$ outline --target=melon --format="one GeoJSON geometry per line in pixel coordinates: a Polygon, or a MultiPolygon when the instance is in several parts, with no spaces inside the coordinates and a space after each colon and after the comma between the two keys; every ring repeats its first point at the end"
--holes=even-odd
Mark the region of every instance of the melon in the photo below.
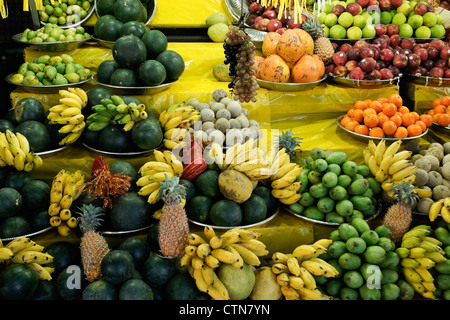
{"type": "Polygon", "coordinates": [[[243,268],[237,268],[230,264],[222,264],[217,270],[217,275],[227,289],[231,300],[243,300],[249,297],[253,290],[255,283],[255,275],[253,270],[251,266],[245,263],[244,262],[243,268]]]}

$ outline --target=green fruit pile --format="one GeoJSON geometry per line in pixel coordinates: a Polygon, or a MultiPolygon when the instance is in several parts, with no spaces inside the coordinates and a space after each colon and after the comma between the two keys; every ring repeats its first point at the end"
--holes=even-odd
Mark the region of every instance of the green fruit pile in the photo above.
{"type": "Polygon", "coordinates": [[[78,26],[80,27],[73,28],[63,29],[57,25],[48,23],[44,26],[34,31],[27,28],[23,33],[20,39],[21,42],[40,43],[65,42],[70,41],[83,40],[91,38],[91,35],[85,31],[84,27],[78,26]]]}
{"type": "Polygon", "coordinates": [[[371,176],[369,168],[365,165],[358,165],[354,162],[349,160],[347,154],[343,152],[333,152],[328,155],[321,149],[316,147],[311,150],[310,156],[306,158],[306,167],[296,180],[303,182],[299,192],[303,195],[298,202],[289,206],[289,209],[293,212],[314,220],[324,221],[332,223],[339,223],[349,222],[353,217],[367,218],[373,216],[377,211],[378,206],[376,196],[380,191],[380,184],[371,176]]]}
{"type": "Polygon", "coordinates": [[[388,238],[390,233],[388,228],[381,225],[372,230],[365,220],[355,217],[350,223],[343,223],[329,235],[333,242],[328,248],[325,260],[339,270],[339,276],[332,278],[316,277],[316,281],[320,284],[322,291],[336,299],[349,300],[411,300],[414,295],[414,288],[400,277],[400,257],[395,251],[396,247],[394,242],[388,238]]]}
{"type": "Polygon", "coordinates": [[[85,18],[86,18],[91,9],[93,11],[94,4],[94,0],[69,0],[53,1],[53,3],[49,0],[43,0],[43,9],[39,11],[40,19],[42,22],[65,26],[73,25],[78,23],[85,18]]]}
{"type": "Polygon", "coordinates": [[[441,262],[437,263],[431,271],[436,271],[434,276],[436,289],[433,294],[438,298],[445,300],[450,300],[450,224],[442,220],[434,231],[434,237],[439,240],[442,244],[441,246],[445,253],[446,261],[441,262]]]}
{"type": "Polygon", "coordinates": [[[234,201],[226,199],[222,194],[219,188],[218,181],[220,172],[212,169],[207,169],[192,181],[192,182],[181,178],[180,183],[186,186],[186,211],[188,218],[198,222],[212,225],[233,227],[231,226],[247,225],[257,223],[272,215],[276,209],[276,200],[271,194],[271,189],[263,185],[258,185],[253,191],[249,199],[240,204],[234,201]]]}
{"type": "Polygon", "coordinates": [[[79,64],[74,62],[73,57],[67,54],[63,54],[58,56],[41,55],[31,62],[25,62],[19,67],[18,72],[10,77],[10,81],[16,84],[19,84],[35,86],[42,86],[65,85],[87,80],[91,75],[90,69],[86,68],[79,64]]]}

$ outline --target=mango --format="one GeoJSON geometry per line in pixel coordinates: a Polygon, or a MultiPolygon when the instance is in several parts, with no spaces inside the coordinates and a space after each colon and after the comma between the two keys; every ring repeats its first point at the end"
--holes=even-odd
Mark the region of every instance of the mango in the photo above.
{"type": "Polygon", "coordinates": [[[205,22],[208,28],[215,24],[220,23],[228,24],[229,23],[228,18],[224,13],[220,12],[216,12],[207,17],[205,22]]]}
{"type": "Polygon", "coordinates": [[[381,300],[381,290],[376,288],[370,288],[366,285],[368,284],[365,284],[359,288],[359,293],[361,297],[362,300],[381,300]]]}
{"type": "Polygon", "coordinates": [[[217,275],[227,289],[231,300],[243,300],[247,298],[252,294],[253,288],[255,284],[255,275],[252,267],[245,263],[244,262],[243,268],[237,268],[229,264],[223,263],[217,270],[217,275]]]}
{"type": "Polygon", "coordinates": [[[264,266],[265,267],[258,268],[254,271],[255,277],[255,283],[252,291],[249,297],[250,300],[279,300],[282,295],[281,291],[280,286],[277,282],[276,275],[272,272],[270,267],[264,266]]]}
{"type": "Polygon", "coordinates": [[[402,279],[401,279],[397,281],[397,284],[400,290],[399,300],[412,300],[415,294],[414,288],[406,281],[402,279]]]}
{"type": "Polygon", "coordinates": [[[367,191],[369,188],[369,184],[368,180],[364,179],[358,179],[354,181],[353,181],[347,190],[348,193],[352,195],[360,195],[367,191]]]}
{"type": "Polygon", "coordinates": [[[397,300],[400,296],[400,289],[396,284],[392,283],[385,283],[387,284],[382,284],[381,289],[381,299],[384,300],[397,300]]]}
{"type": "Polygon", "coordinates": [[[443,246],[449,246],[450,244],[450,233],[446,228],[442,227],[437,227],[434,232],[435,232],[435,236],[438,240],[442,242],[443,246]]]}
{"type": "Polygon", "coordinates": [[[253,185],[249,178],[242,173],[235,170],[227,170],[220,173],[218,180],[219,189],[226,199],[234,201],[238,203],[242,203],[249,199],[252,193],[253,189],[253,185]]]}
{"type": "Polygon", "coordinates": [[[365,232],[370,230],[370,227],[368,223],[364,219],[360,218],[354,218],[353,220],[352,218],[351,224],[358,232],[361,235],[365,232]]]}
{"type": "Polygon", "coordinates": [[[340,165],[344,164],[347,160],[348,157],[346,153],[344,152],[337,151],[332,153],[325,158],[328,164],[335,164],[340,165]]]}
{"type": "Polygon", "coordinates": [[[24,80],[24,76],[22,74],[18,73],[13,75],[12,75],[9,80],[13,83],[16,84],[22,84],[23,80],[24,80]]]}
{"type": "Polygon", "coordinates": [[[363,256],[366,262],[377,265],[380,264],[386,259],[387,255],[386,251],[381,247],[377,245],[371,245],[373,246],[368,246],[366,250],[363,254],[363,256]]]}
{"type": "Polygon", "coordinates": [[[344,273],[343,280],[344,284],[351,288],[356,289],[360,288],[364,283],[364,279],[360,272],[356,270],[351,270],[344,273]]]}
{"type": "Polygon", "coordinates": [[[443,274],[445,274],[450,275],[450,260],[446,260],[446,261],[438,263],[435,265],[435,269],[438,273],[443,274]]]}
{"type": "Polygon", "coordinates": [[[228,25],[224,23],[220,22],[213,25],[208,28],[207,33],[209,37],[212,41],[220,43],[223,42],[226,38],[229,31],[228,25]]]}
{"type": "Polygon", "coordinates": [[[437,288],[444,291],[450,289],[450,275],[448,274],[440,274],[436,277],[435,281],[437,288]]]}

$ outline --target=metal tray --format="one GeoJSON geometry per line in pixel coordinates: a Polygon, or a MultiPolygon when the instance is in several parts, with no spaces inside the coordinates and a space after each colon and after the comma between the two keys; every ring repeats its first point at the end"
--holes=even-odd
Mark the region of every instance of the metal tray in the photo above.
{"type": "Polygon", "coordinates": [[[46,228],[45,228],[41,230],[37,231],[27,234],[15,237],[7,238],[2,238],[1,241],[5,243],[5,242],[13,240],[17,238],[25,237],[30,238],[37,236],[49,231],[54,227],[51,226],[46,228]]]}
{"type": "Polygon", "coordinates": [[[115,41],[110,41],[104,40],[94,37],[93,36],[93,40],[97,42],[103,47],[107,48],[112,49],[113,45],[114,45],[115,41]]]}
{"type": "Polygon", "coordinates": [[[247,225],[229,226],[218,226],[205,223],[198,222],[191,219],[188,219],[190,223],[200,226],[204,227],[206,226],[210,226],[216,229],[226,230],[233,229],[248,228],[252,227],[259,226],[271,220],[276,216],[277,216],[279,212],[279,208],[277,208],[277,210],[270,216],[263,220],[256,223],[247,225]]]}
{"type": "Polygon", "coordinates": [[[92,40],[92,37],[87,39],[70,41],[54,42],[43,42],[41,43],[20,41],[23,33],[20,33],[13,36],[12,39],[16,42],[28,47],[29,48],[36,51],[60,52],[65,51],[69,51],[77,49],[83,45],[87,42],[92,40]]]}
{"type": "Polygon", "coordinates": [[[315,87],[328,78],[327,77],[326,73],[320,80],[312,82],[306,83],[279,83],[267,81],[259,79],[256,79],[256,80],[260,87],[275,91],[288,92],[304,91],[309,90],[315,87]]]}
{"type": "Polygon", "coordinates": [[[356,80],[347,78],[337,77],[331,74],[329,74],[330,79],[334,82],[340,84],[356,88],[360,88],[361,87],[369,89],[370,88],[377,88],[394,85],[398,86],[401,75],[392,79],[384,80],[356,80]]]}
{"type": "Polygon", "coordinates": [[[35,154],[40,156],[47,155],[51,155],[62,151],[69,148],[71,146],[62,146],[62,147],[55,149],[49,150],[38,152],[35,153],[35,154]]]}
{"type": "Polygon", "coordinates": [[[340,123],[341,119],[346,115],[340,115],[336,120],[338,127],[352,135],[357,138],[359,138],[367,141],[370,140],[385,140],[391,142],[399,140],[404,141],[414,140],[420,138],[424,136],[428,133],[428,129],[420,135],[418,136],[402,138],[387,137],[381,138],[377,137],[373,137],[366,135],[356,133],[349,130],[342,126],[340,123]]]}
{"type": "MultiPolygon", "coordinates": [[[[296,213],[291,210],[288,206],[284,205],[284,209],[291,214],[301,219],[312,223],[329,226],[339,226],[340,224],[338,223],[312,219],[296,213]]],[[[376,213],[364,220],[369,221],[375,218],[381,213],[382,209],[381,201],[380,203],[379,201],[378,208],[378,209],[376,213]]]]}
{"type": "Polygon", "coordinates": [[[143,155],[152,152],[160,147],[159,145],[157,148],[146,150],[142,150],[131,152],[122,153],[112,152],[100,150],[90,146],[83,142],[82,145],[88,149],[97,153],[99,153],[106,156],[121,157],[131,157],[143,155]]]}
{"type": "Polygon", "coordinates": [[[438,123],[433,122],[433,126],[441,130],[448,131],[446,132],[450,131],[450,127],[448,126],[444,127],[446,126],[439,125],[438,123]]]}
{"type": "Polygon", "coordinates": [[[376,38],[370,38],[352,39],[338,39],[328,38],[331,42],[335,42],[340,44],[343,43],[349,43],[353,44],[357,42],[358,41],[362,40],[370,43],[370,42],[374,40],[376,38]]]}
{"type": "MultiPolygon", "coordinates": [[[[63,25],[58,25],[59,27],[63,29],[68,28],[75,28],[82,25],[84,23],[89,20],[92,15],[94,12],[95,5],[92,5],[88,12],[86,17],[78,22],[74,24],[68,25],[67,24],[63,25]]],[[[43,25],[46,25],[46,23],[42,21],[39,22],[43,25]]]]}
{"type": "Polygon", "coordinates": [[[98,232],[103,235],[108,236],[118,236],[129,235],[147,230],[152,226],[150,225],[148,226],[137,229],[130,230],[124,231],[105,231],[99,230],[98,232]]]}
{"type": "Polygon", "coordinates": [[[23,89],[28,92],[32,93],[45,94],[52,94],[57,93],[60,91],[58,90],[66,89],[69,87],[73,87],[81,85],[86,83],[93,79],[90,76],[87,80],[81,81],[77,83],[70,83],[62,85],[43,86],[34,86],[30,85],[16,84],[10,81],[10,77],[17,73],[13,73],[6,76],[5,81],[10,84],[18,87],[23,89]]]}
{"type": "MultiPolygon", "coordinates": [[[[247,15],[249,12],[248,8],[249,6],[247,0],[243,0],[243,6],[241,6],[241,0],[225,0],[225,4],[231,15],[235,20],[239,20],[241,15],[241,13],[247,15]]],[[[246,21],[245,21],[243,26],[250,27],[246,21]]]]}
{"type": "Polygon", "coordinates": [[[450,79],[448,78],[438,78],[418,75],[408,74],[408,76],[411,80],[413,83],[426,86],[435,87],[449,87],[450,85],[450,79]]]}
{"type": "MultiPolygon", "coordinates": [[[[156,0],[150,0],[147,4],[147,12],[148,18],[146,22],[145,21],[146,26],[153,18],[156,11],[157,3],[156,5],[156,0]]],[[[95,12],[98,18],[99,17],[100,17],[97,10],[97,0],[95,0],[94,3],[95,12]]]]}
{"type": "Polygon", "coordinates": [[[149,95],[156,94],[162,92],[166,90],[174,83],[179,80],[176,80],[172,82],[164,83],[160,85],[156,86],[148,86],[128,87],[124,87],[111,85],[99,82],[95,74],[92,79],[95,83],[117,94],[122,95],[149,95]]]}

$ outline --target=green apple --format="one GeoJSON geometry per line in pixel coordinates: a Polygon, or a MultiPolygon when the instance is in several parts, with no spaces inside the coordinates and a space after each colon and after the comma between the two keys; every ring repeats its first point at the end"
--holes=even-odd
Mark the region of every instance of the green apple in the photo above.
{"type": "Polygon", "coordinates": [[[417,29],[419,27],[423,25],[423,16],[419,15],[414,15],[410,17],[409,17],[407,22],[413,29],[417,29]]]}
{"type": "Polygon", "coordinates": [[[324,12],[324,13],[329,14],[327,13],[332,13],[333,5],[328,3],[326,5],[325,3],[324,12]]]}
{"type": "Polygon", "coordinates": [[[376,35],[376,31],[374,25],[366,25],[362,30],[362,37],[365,38],[374,38],[376,35]]]}
{"type": "Polygon", "coordinates": [[[318,16],[318,20],[320,24],[324,24],[325,20],[326,14],[322,14],[318,16]]]}
{"type": "Polygon", "coordinates": [[[399,25],[399,33],[400,37],[405,38],[410,38],[412,37],[414,33],[414,29],[413,28],[410,24],[406,23],[399,25]]]}
{"type": "Polygon", "coordinates": [[[359,15],[355,15],[353,19],[353,26],[355,26],[361,29],[366,25],[366,21],[364,17],[365,16],[359,15]]]}
{"type": "Polygon", "coordinates": [[[332,26],[337,24],[338,20],[338,19],[337,15],[333,13],[328,13],[330,14],[327,14],[324,20],[324,24],[328,27],[331,28],[332,26]]]}
{"type": "Polygon", "coordinates": [[[329,37],[333,39],[345,39],[346,35],[346,29],[342,26],[338,24],[334,24],[329,30],[329,37]]]}
{"type": "Polygon", "coordinates": [[[423,15],[423,21],[424,25],[431,28],[432,26],[436,25],[437,21],[437,15],[433,12],[428,12],[423,15]]]}
{"type": "Polygon", "coordinates": [[[405,23],[406,23],[407,19],[405,14],[401,13],[396,13],[392,19],[392,24],[395,24],[399,26],[405,23]]]}
{"type": "Polygon", "coordinates": [[[338,23],[345,28],[350,28],[348,27],[352,26],[353,22],[354,19],[352,14],[348,12],[343,12],[338,18],[338,23]]]}
{"type": "Polygon", "coordinates": [[[347,38],[350,39],[361,39],[363,34],[361,28],[357,27],[358,26],[353,26],[347,29],[347,38]]]}
{"type": "Polygon", "coordinates": [[[431,37],[431,31],[429,27],[425,26],[421,26],[416,29],[414,34],[416,38],[420,38],[427,39],[431,37]]]}
{"type": "Polygon", "coordinates": [[[435,15],[437,16],[437,20],[436,24],[438,25],[442,25],[443,23],[443,16],[440,14],[435,15]]]}
{"type": "Polygon", "coordinates": [[[324,36],[328,38],[329,37],[329,33],[330,29],[326,26],[323,24],[320,26],[322,27],[324,32],[324,36]]]}
{"type": "Polygon", "coordinates": [[[380,15],[380,23],[386,25],[390,24],[392,20],[392,16],[390,12],[388,11],[382,11],[380,15]]]}
{"type": "Polygon", "coordinates": [[[403,2],[402,5],[400,5],[397,9],[397,13],[402,13],[406,16],[405,17],[409,15],[409,14],[412,10],[409,4],[405,2],[403,2]]]}
{"type": "Polygon", "coordinates": [[[443,25],[439,25],[437,24],[430,28],[431,32],[431,37],[434,38],[441,38],[445,37],[446,31],[445,32],[445,28],[443,25]]]}

